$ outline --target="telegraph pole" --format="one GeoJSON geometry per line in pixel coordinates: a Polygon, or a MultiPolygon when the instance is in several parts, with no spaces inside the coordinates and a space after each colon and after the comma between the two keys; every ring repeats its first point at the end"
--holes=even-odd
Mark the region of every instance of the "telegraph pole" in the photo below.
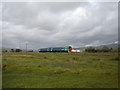
{"type": "Polygon", "coordinates": [[[27,46],[28,44],[26,42],[26,57],[27,55],[27,46]]]}

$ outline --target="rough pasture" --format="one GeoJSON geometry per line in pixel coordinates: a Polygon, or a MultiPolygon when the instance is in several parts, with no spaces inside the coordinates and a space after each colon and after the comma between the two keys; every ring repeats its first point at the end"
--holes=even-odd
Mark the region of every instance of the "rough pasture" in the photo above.
{"type": "Polygon", "coordinates": [[[3,53],[2,61],[5,66],[5,68],[3,68],[3,82],[2,84],[3,88],[118,88],[118,60],[119,62],[118,54],[116,53],[43,53],[31,52],[27,53],[27,56],[25,52],[17,53],[11,53],[7,52],[9,53],[3,53]]]}

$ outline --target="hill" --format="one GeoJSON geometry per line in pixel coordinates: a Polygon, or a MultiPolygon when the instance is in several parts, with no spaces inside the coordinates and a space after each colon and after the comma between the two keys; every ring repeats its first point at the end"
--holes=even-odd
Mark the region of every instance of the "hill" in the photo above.
{"type": "MultiPolygon", "coordinates": [[[[109,48],[116,49],[118,48],[118,45],[120,47],[118,44],[114,43],[110,44],[108,44],[97,46],[88,46],[91,47],[93,47],[99,49],[103,48],[104,46],[108,46],[109,48]]],[[[78,48],[72,48],[75,50],[82,50],[88,48],[88,47],[82,47],[78,48]]]]}

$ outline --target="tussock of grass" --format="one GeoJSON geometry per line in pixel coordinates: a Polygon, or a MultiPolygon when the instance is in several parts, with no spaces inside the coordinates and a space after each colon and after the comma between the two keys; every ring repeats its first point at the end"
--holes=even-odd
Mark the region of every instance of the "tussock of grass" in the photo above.
{"type": "Polygon", "coordinates": [[[88,70],[79,69],[81,70],[72,71],[72,73],[76,74],[80,74],[87,71],[88,70]]]}
{"type": "Polygon", "coordinates": [[[110,59],[113,61],[119,61],[120,59],[119,57],[115,57],[115,58],[110,59]]]}
{"type": "Polygon", "coordinates": [[[47,57],[42,57],[45,59],[47,59],[47,57]]]}
{"type": "Polygon", "coordinates": [[[6,70],[7,66],[7,64],[2,64],[2,69],[3,71],[6,70]]]}
{"type": "Polygon", "coordinates": [[[60,67],[57,67],[51,70],[54,74],[61,74],[65,72],[65,70],[64,69],[60,67]]]}

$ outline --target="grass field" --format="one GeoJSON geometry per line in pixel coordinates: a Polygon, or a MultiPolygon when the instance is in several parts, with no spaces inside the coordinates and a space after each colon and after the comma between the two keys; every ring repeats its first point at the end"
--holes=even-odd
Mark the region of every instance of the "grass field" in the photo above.
{"type": "Polygon", "coordinates": [[[118,88],[118,60],[119,62],[118,54],[116,53],[44,53],[30,52],[26,54],[27,53],[13,53],[7,52],[9,53],[3,53],[3,73],[2,71],[3,76],[3,80],[2,84],[3,88],[118,88]]]}

